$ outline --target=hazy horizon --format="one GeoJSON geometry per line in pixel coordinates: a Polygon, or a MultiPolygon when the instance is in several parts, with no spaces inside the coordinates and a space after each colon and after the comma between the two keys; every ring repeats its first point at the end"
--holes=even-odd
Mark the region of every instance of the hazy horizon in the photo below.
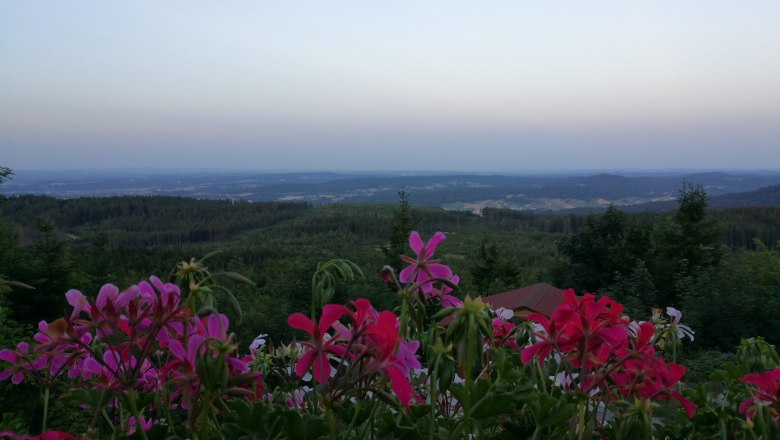
{"type": "Polygon", "coordinates": [[[139,1],[127,4],[87,1],[73,4],[48,0],[0,5],[0,162],[14,169],[105,169],[132,168],[312,171],[491,172],[540,173],[592,170],[767,170],[767,164],[780,164],[780,2],[765,0],[743,3],[720,0],[681,2],[666,0],[643,4],[601,1],[544,3],[508,2],[477,3],[454,1],[372,3],[353,1],[325,3],[311,1],[272,4],[243,1],[226,4],[139,1]]]}

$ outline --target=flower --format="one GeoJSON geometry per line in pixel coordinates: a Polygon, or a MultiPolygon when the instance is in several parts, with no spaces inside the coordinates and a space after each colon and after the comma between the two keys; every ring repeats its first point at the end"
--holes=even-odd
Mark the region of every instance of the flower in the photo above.
{"type": "Polygon", "coordinates": [[[667,326],[675,329],[678,339],[682,339],[687,337],[693,342],[695,333],[689,326],[680,323],[682,312],[672,307],[667,307],[667,314],[674,319],[670,322],[667,326]]]}
{"type": "Polygon", "coordinates": [[[454,275],[448,266],[439,263],[439,260],[430,259],[439,243],[445,239],[445,235],[441,232],[436,232],[427,243],[423,242],[418,232],[414,231],[410,234],[409,241],[409,246],[416,253],[416,258],[412,258],[407,256],[401,256],[402,260],[411,264],[400,271],[399,279],[402,283],[406,283],[410,282],[419,286],[424,293],[430,293],[433,289],[433,280],[437,278],[444,279],[449,279],[454,275]]]}
{"type": "Polygon", "coordinates": [[[748,374],[741,378],[740,381],[751,385],[750,389],[753,395],[739,406],[740,413],[746,414],[748,419],[752,419],[756,412],[758,406],[762,404],[766,406],[771,417],[777,421],[777,428],[780,429],[780,367],[772,370],[768,370],[761,374],[748,374]]]}
{"type": "MultiPolygon", "coordinates": [[[[433,297],[439,297],[442,307],[457,307],[463,305],[463,301],[454,296],[449,294],[454,289],[447,285],[442,283],[441,289],[434,289],[426,296],[433,297]]],[[[458,275],[453,275],[450,279],[451,282],[456,285],[458,284],[460,280],[458,275]]]]}
{"type": "MultiPolygon", "coordinates": [[[[150,430],[151,428],[157,422],[150,418],[146,419],[141,414],[140,419],[142,428],[145,432],[150,430]]],[[[129,436],[135,433],[137,425],[136,420],[134,416],[130,416],[127,423],[127,427],[126,431],[129,436]]]]}
{"type": "Polygon", "coordinates": [[[536,335],[541,341],[523,349],[521,353],[521,359],[524,363],[538,353],[541,361],[549,355],[553,348],[569,355],[569,360],[578,369],[581,361],[585,363],[585,368],[591,368],[602,364],[611,352],[627,344],[628,333],[625,322],[619,317],[623,306],[607,297],[601,297],[597,302],[592,294],[586,294],[578,298],[572,289],[563,292],[564,301],[555,309],[550,319],[540,314],[532,314],[527,317],[544,327],[544,332],[536,335]]]}
{"type": "Polygon", "coordinates": [[[331,353],[340,355],[344,354],[344,349],[335,345],[339,338],[325,338],[328,329],[344,315],[350,313],[348,309],[342,305],[328,304],[323,307],[323,312],[317,325],[303,314],[295,312],[288,317],[288,325],[296,329],[304,331],[311,336],[312,341],[302,343],[307,349],[295,365],[295,372],[298,377],[302,377],[309,368],[313,367],[313,374],[318,383],[324,383],[329,380],[331,367],[326,354],[331,353]]]}
{"type": "Polygon", "coordinates": [[[268,334],[258,334],[252,342],[249,347],[249,349],[253,357],[256,356],[257,351],[262,347],[266,346],[266,339],[268,336],[268,334]]]}
{"type": "Polygon", "coordinates": [[[89,303],[85,296],[79,291],[74,289],[72,289],[65,293],[68,304],[72,306],[73,310],[70,316],[71,321],[72,320],[78,317],[81,312],[89,312],[89,303]]]}
{"type": "Polygon", "coordinates": [[[25,342],[19,342],[15,350],[6,349],[0,350],[0,359],[12,364],[0,373],[0,380],[4,380],[10,377],[13,384],[18,385],[23,380],[25,372],[32,371],[36,371],[40,370],[46,366],[47,360],[45,357],[34,358],[29,352],[29,345],[25,342]]]}

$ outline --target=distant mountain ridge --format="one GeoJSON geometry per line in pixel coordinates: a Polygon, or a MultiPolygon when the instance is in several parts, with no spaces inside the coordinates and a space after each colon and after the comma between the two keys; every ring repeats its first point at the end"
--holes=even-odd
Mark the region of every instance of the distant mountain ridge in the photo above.
{"type": "MultiPolygon", "coordinates": [[[[780,185],[771,185],[752,191],[726,194],[708,197],[708,207],[712,209],[718,209],[741,208],[765,206],[780,206],[780,185]]],[[[639,212],[643,211],[658,212],[668,211],[677,208],[677,201],[668,201],[664,202],[657,202],[627,206],[622,209],[632,212],[639,212]]]]}
{"type": "Polygon", "coordinates": [[[398,199],[397,191],[406,190],[413,204],[479,212],[483,207],[493,207],[535,211],[590,210],[613,204],[635,210],[673,208],[678,191],[684,182],[703,185],[713,202],[728,206],[741,206],[749,200],[772,205],[780,205],[773,187],[780,187],[780,173],[745,173],[733,174],[722,172],[693,173],[674,175],[623,175],[604,173],[589,175],[503,175],[468,174],[438,175],[386,175],[366,173],[263,173],[241,172],[151,173],[135,175],[113,175],[109,173],[47,175],[41,172],[30,176],[20,173],[0,188],[0,194],[39,194],[62,198],[120,195],[165,195],[209,199],[240,199],[254,201],[300,201],[316,204],[343,202],[395,203],[398,199]],[[766,187],[755,195],[726,197],[730,194],[754,192],[766,187]],[[717,197],[725,197],[719,203],[717,197]]]}

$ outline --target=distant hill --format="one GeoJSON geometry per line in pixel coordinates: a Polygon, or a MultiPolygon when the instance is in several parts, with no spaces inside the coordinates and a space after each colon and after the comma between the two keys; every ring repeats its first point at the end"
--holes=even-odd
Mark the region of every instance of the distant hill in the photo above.
{"type": "MultiPolygon", "coordinates": [[[[317,205],[347,202],[394,203],[398,200],[397,191],[406,190],[413,205],[443,207],[450,210],[479,212],[486,207],[542,212],[549,212],[575,209],[584,212],[605,207],[611,203],[634,210],[664,210],[674,206],[677,193],[683,182],[703,185],[712,199],[730,194],[755,191],[760,188],[780,185],[780,173],[745,173],[733,174],[722,172],[676,174],[621,175],[604,173],[589,175],[483,175],[479,174],[427,175],[319,173],[201,172],[114,174],[104,172],[48,174],[44,172],[28,173],[19,171],[13,180],[4,184],[0,191],[4,195],[37,194],[60,198],[101,197],[117,195],[163,195],[207,199],[233,199],[253,201],[298,201],[317,205]]],[[[746,202],[739,196],[734,199],[724,199],[724,207],[746,202]]],[[[780,204],[771,194],[763,194],[763,203],[780,204]]]]}
{"type": "MultiPolygon", "coordinates": [[[[724,209],[754,207],[763,207],[780,206],[780,185],[771,185],[752,191],[732,193],[708,197],[708,207],[711,209],[724,209]]],[[[639,204],[620,208],[626,211],[633,212],[639,212],[643,211],[652,212],[660,212],[674,210],[677,206],[677,201],[670,201],[639,204]]]]}

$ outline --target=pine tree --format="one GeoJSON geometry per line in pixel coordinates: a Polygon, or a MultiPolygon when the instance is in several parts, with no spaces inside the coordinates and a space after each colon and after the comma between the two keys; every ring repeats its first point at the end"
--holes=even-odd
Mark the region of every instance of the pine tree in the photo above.
{"type": "Polygon", "coordinates": [[[395,211],[394,218],[391,225],[388,244],[382,249],[387,261],[386,262],[397,271],[401,270],[402,262],[399,256],[408,252],[407,247],[408,238],[414,227],[414,223],[411,216],[411,206],[409,200],[409,195],[406,191],[402,190],[398,192],[399,200],[399,206],[397,211],[395,211]]]}

